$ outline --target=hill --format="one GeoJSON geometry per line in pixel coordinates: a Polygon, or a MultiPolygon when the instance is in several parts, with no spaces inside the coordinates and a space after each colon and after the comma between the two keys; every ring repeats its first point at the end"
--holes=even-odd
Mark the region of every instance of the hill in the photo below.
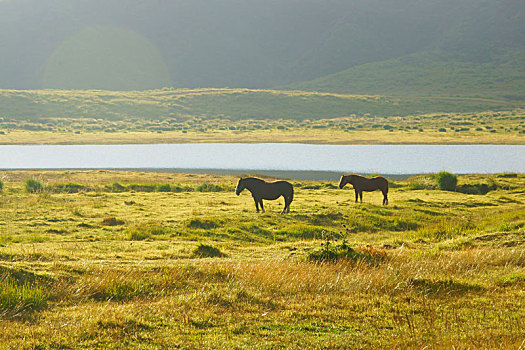
{"type": "Polygon", "coordinates": [[[226,89],[171,89],[144,91],[58,90],[0,90],[0,116],[7,120],[27,120],[44,123],[49,119],[68,119],[91,118],[109,120],[121,120],[133,118],[152,120],[178,119],[183,120],[200,120],[220,117],[231,120],[261,119],[312,120],[338,118],[352,115],[385,117],[414,115],[430,113],[456,113],[495,110],[509,110],[523,107],[521,103],[494,99],[488,99],[437,97],[392,97],[372,95],[360,95],[274,90],[226,89]]]}
{"type": "Polygon", "coordinates": [[[300,86],[313,90],[390,95],[435,92],[445,95],[492,96],[491,89],[482,86],[494,84],[498,96],[513,95],[519,98],[523,95],[523,62],[525,22],[525,3],[520,0],[489,1],[471,0],[452,1],[380,0],[329,0],[321,3],[315,0],[225,1],[183,0],[172,1],[114,0],[71,1],[67,0],[18,0],[0,2],[0,89],[34,89],[47,88],[70,89],[139,90],[167,87],[182,88],[217,87],[271,88],[306,81],[314,81],[300,86]],[[440,72],[445,68],[450,68],[443,77],[440,72]],[[340,83],[349,78],[352,84],[340,83]]]}
{"type": "Polygon", "coordinates": [[[239,89],[169,89],[142,91],[66,90],[0,90],[0,144],[94,144],[219,142],[286,142],[342,144],[466,144],[523,144],[525,140],[525,107],[520,102],[498,99],[451,97],[354,95],[298,91],[239,89]]]}
{"type": "Polygon", "coordinates": [[[382,94],[403,96],[456,96],[489,97],[520,101],[525,101],[525,51],[519,51],[489,62],[470,62],[448,57],[444,53],[432,52],[416,54],[379,62],[370,63],[357,66],[341,72],[309,81],[290,84],[285,88],[303,90],[333,92],[353,94],[359,93],[368,94],[382,94]]]}

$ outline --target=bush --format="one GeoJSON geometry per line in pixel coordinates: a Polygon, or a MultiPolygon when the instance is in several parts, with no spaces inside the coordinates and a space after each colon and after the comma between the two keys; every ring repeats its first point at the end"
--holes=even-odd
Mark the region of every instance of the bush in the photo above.
{"type": "Polygon", "coordinates": [[[226,254],[222,253],[219,249],[212,246],[203,244],[199,244],[195,249],[192,254],[196,257],[202,257],[200,258],[209,257],[223,257],[227,256],[226,254]]]}
{"type": "Polygon", "coordinates": [[[457,180],[457,176],[448,172],[443,171],[443,172],[438,173],[436,176],[436,180],[438,188],[438,189],[442,190],[451,191],[455,191],[458,179],[457,180]]]}
{"type": "Polygon", "coordinates": [[[168,184],[162,184],[158,186],[157,189],[158,192],[171,192],[171,186],[168,184]]]}
{"type": "Polygon", "coordinates": [[[137,192],[153,192],[156,190],[156,186],[155,185],[141,184],[130,184],[127,186],[127,190],[129,190],[137,192]]]}
{"type": "Polygon", "coordinates": [[[102,220],[101,225],[106,226],[116,226],[125,224],[125,222],[114,217],[107,217],[102,220]]]}
{"type": "Polygon", "coordinates": [[[56,184],[48,187],[49,190],[55,193],[77,193],[83,190],[85,190],[88,188],[84,185],[76,183],[73,183],[69,182],[71,183],[60,184],[56,184]]]}
{"type": "Polygon", "coordinates": [[[487,194],[490,190],[494,190],[498,187],[494,184],[490,185],[490,186],[484,183],[480,184],[465,184],[456,187],[457,192],[463,193],[466,194],[476,194],[483,195],[487,194]]]}
{"type": "Polygon", "coordinates": [[[221,186],[213,184],[212,184],[205,183],[198,186],[197,186],[195,190],[198,192],[219,192],[224,191],[224,190],[221,186]]]}
{"type": "Polygon", "coordinates": [[[112,192],[121,192],[125,191],[126,188],[124,186],[117,182],[116,182],[109,186],[107,186],[107,189],[112,192]]]}
{"type": "Polygon", "coordinates": [[[42,192],[44,187],[43,186],[40,182],[34,179],[28,179],[27,181],[26,179],[25,186],[26,192],[31,193],[37,193],[42,192]]]}

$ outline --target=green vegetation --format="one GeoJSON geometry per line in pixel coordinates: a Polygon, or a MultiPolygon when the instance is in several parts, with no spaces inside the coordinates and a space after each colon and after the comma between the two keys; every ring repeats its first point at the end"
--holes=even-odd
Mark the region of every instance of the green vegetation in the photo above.
{"type": "Polygon", "coordinates": [[[27,179],[25,183],[25,188],[26,192],[31,193],[35,193],[42,192],[43,188],[44,188],[41,182],[37,180],[33,179],[27,179]]]}
{"type": "MultiPolygon", "coordinates": [[[[387,95],[360,95],[298,91],[231,89],[194,89],[138,91],[21,90],[0,90],[2,128],[16,128],[18,122],[25,121],[23,129],[29,131],[64,131],[68,130],[100,131],[111,134],[124,129],[129,131],[146,129],[152,131],[188,131],[197,128],[208,128],[224,119],[237,124],[216,126],[234,126],[234,130],[247,130],[258,122],[279,120],[294,121],[329,119],[353,116],[364,117],[391,117],[395,116],[422,115],[432,113],[467,113],[491,110],[509,110],[514,108],[523,107],[523,103],[498,99],[449,98],[405,97],[391,97],[387,95]]],[[[287,124],[279,124],[285,128],[287,124]]]]}
{"type": "Polygon", "coordinates": [[[436,174],[436,178],[437,186],[440,190],[452,191],[456,191],[456,186],[458,181],[457,176],[448,172],[443,171],[436,174]]]}
{"type": "Polygon", "coordinates": [[[525,178],[523,174],[479,175],[458,175],[456,191],[438,191],[435,175],[423,175],[391,182],[390,205],[380,206],[382,196],[379,192],[370,193],[363,204],[354,204],[352,188],[340,190],[328,182],[293,181],[296,192],[290,215],[280,215],[282,200],[265,202],[267,213],[256,214],[251,196],[233,194],[237,177],[95,170],[91,171],[4,171],[0,207],[0,317],[3,323],[0,337],[5,348],[207,348],[356,348],[421,347],[519,348],[523,341],[525,254],[525,178]],[[46,185],[41,193],[26,193],[25,180],[37,178],[46,185]],[[484,194],[460,193],[462,186],[481,189],[483,184],[492,189],[484,194]],[[53,191],[49,188],[67,188],[66,184],[82,185],[79,191],[53,191]],[[192,191],[156,191],[167,184],[172,188],[185,187],[192,191]],[[196,191],[205,184],[220,187],[222,191],[196,191]]]}
{"type": "Polygon", "coordinates": [[[23,317],[31,314],[36,311],[43,309],[47,304],[47,296],[44,294],[39,286],[25,282],[23,284],[8,277],[4,277],[0,282],[0,317],[4,318],[23,317]]]}
{"type": "Polygon", "coordinates": [[[525,114],[522,103],[511,101],[480,99],[371,96],[373,95],[349,95],[292,91],[234,89],[200,89],[196,90],[159,90],[139,92],[79,91],[62,91],[50,90],[26,91],[0,90],[0,144],[55,143],[69,144],[215,142],[287,142],[356,144],[391,143],[419,144],[424,143],[442,144],[457,143],[523,144],[525,140],[525,114]]]}
{"type": "Polygon", "coordinates": [[[403,96],[456,96],[494,99],[525,102],[525,92],[522,87],[524,76],[525,53],[523,51],[511,53],[502,57],[493,57],[494,61],[488,60],[471,60],[451,54],[445,51],[436,50],[401,57],[379,62],[373,62],[356,66],[340,72],[310,81],[291,84],[287,87],[292,89],[343,93],[352,94],[381,94],[403,96]]]}
{"type": "Polygon", "coordinates": [[[224,257],[227,255],[223,253],[219,250],[219,249],[210,245],[202,244],[202,243],[197,246],[193,252],[193,256],[201,258],[208,257],[224,257]]]}

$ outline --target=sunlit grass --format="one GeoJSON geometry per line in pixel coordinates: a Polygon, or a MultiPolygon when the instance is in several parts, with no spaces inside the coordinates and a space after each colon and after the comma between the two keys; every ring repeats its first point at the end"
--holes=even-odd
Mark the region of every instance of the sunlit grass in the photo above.
{"type": "Polygon", "coordinates": [[[368,193],[363,204],[354,203],[352,189],[339,190],[329,182],[295,181],[296,194],[290,215],[281,215],[283,200],[265,202],[266,214],[256,213],[250,194],[234,195],[235,177],[116,171],[3,171],[4,188],[0,197],[0,311],[0,343],[7,348],[246,348],[425,348],[518,348],[524,340],[523,306],[525,275],[523,175],[458,176],[458,184],[494,183],[496,187],[484,195],[437,190],[427,176],[397,181],[391,190],[389,206],[381,206],[381,193],[368,193]],[[308,257],[344,244],[356,254],[341,254],[334,259],[308,257]],[[26,193],[25,180],[37,177],[45,187],[41,193],[26,193]],[[82,185],[81,191],[45,191],[71,183],[82,185]],[[192,189],[179,192],[157,191],[164,184],[192,189]],[[110,189],[115,182],[123,185],[124,191],[110,189]]]}
{"type": "Polygon", "coordinates": [[[26,91],[0,90],[0,142],[4,144],[118,144],[141,143],[242,142],[293,142],[339,144],[523,144],[525,137],[525,118],[523,108],[519,103],[455,97],[439,97],[432,99],[417,97],[398,97],[323,93],[295,91],[235,89],[182,89],[155,91],[79,91],[45,90],[26,91]],[[33,108],[36,103],[41,108],[33,108]]]}

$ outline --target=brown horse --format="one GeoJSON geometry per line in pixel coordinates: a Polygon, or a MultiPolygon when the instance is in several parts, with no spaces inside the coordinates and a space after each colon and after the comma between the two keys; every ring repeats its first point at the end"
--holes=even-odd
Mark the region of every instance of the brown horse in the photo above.
{"type": "Polygon", "coordinates": [[[365,191],[370,192],[378,189],[382,192],[384,197],[383,201],[383,205],[388,205],[388,181],[384,177],[380,176],[374,177],[369,179],[359,175],[351,174],[353,175],[343,175],[340,180],[339,187],[341,189],[348,183],[352,184],[355,190],[356,202],[357,204],[359,197],[362,204],[362,192],[365,191]]]}
{"type": "Polygon", "coordinates": [[[236,187],[235,193],[239,195],[245,188],[250,191],[255,202],[256,212],[259,212],[259,204],[262,212],[265,212],[262,199],[273,200],[277,199],[281,196],[283,196],[285,201],[285,205],[281,214],[289,213],[290,209],[290,205],[293,199],[294,192],[292,184],[286,181],[266,182],[261,179],[251,177],[249,178],[241,178],[236,187]]]}

